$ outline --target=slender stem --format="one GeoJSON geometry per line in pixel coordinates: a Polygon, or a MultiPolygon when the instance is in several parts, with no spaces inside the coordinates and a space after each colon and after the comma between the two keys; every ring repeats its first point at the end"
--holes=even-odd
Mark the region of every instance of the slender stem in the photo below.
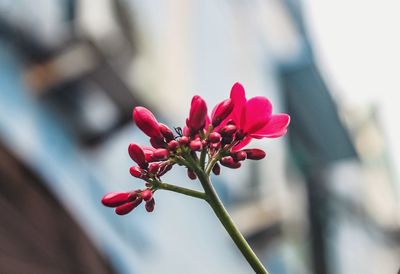
{"type": "Polygon", "coordinates": [[[201,181],[207,196],[206,199],[210,205],[220,221],[234,242],[253,269],[257,274],[268,274],[268,272],[262,264],[243,236],[235,225],[232,219],[222,203],[211,182],[208,175],[206,175],[202,170],[197,170],[199,179],[201,181]]]}
{"type": "Polygon", "coordinates": [[[161,182],[156,185],[157,190],[158,189],[168,190],[189,196],[205,200],[206,198],[206,194],[201,192],[186,188],[181,187],[174,185],[166,183],[161,183],[161,182]]]}

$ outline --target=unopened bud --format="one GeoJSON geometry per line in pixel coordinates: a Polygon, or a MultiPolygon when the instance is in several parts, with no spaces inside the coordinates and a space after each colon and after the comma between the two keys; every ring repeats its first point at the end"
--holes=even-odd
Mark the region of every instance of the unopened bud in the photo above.
{"type": "Polygon", "coordinates": [[[189,143],[189,137],[185,136],[183,136],[179,139],[179,143],[182,145],[185,145],[189,143]]]}
{"type": "Polygon", "coordinates": [[[151,200],[150,198],[150,200],[146,202],[145,207],[145,208],[147,212],[151,212],[153,211],[155,206],[155,201],[153,197],[151,200]]]}
{"type": "Polygon", "coordinates": [[[141,167],[136,166],[132,166],[131,168],[130,166],[130,174],[134,177],[139,178],[143,178],[143,173],[144,175],[143,169],[139,168],[141,167]]]}
{"type": "Polygon", "coordinates": [[[240,162],[235,162],[233,158],[229,156],[227,157],[225,157],[220,160],[220,163],[224,166],[234,169],[238,168],[242,165],[241,164],[240,162]]]}
{"type": "Polygon", "coordinates": [[[163,148],[167,147],[167,143],[162,139],[164,138],[152,138],[154,137],[150,138],[150,142],[153,147],[157,149],[158,148],[163,148]]]}
{"type": "Polygon", "coordinates": [[[219,143],[221,140],[221,134],[217,132],[213,132],[209,135],[208,139],[210,143],[219,143]]]}
{"type": "Polygon", "coordinates": [[[169,142],[168,145],[168,149],[172,151],[174,151],[178,148],[179,144],[178,141],[174,140],[173,140],[169,142]]]}
{"type": "Polygon", "coordinates": [[[232,153],[232,156],[233,158],[236,162],[245,160],[247,156],[246,152],[242,150],[232,153]]]}
{"type": "Polygon", "coordinates": [[[153,174],[157,174],[160,168],[160,165],[157,163],[151,163],[148,168],[149,173],[153,174]]]}
{"type": "Polygon", "coordinates": [[[144,167],[145,167],[147,163],[146,162],[145,155],[143,150],[139,145],[135,144],[130,144],[128,148],[128,152],[133,161],[135,161],[139,166],[144,167]]]}
{"type": "Polygon", "coordinates": [[[113,192],[106,194],[101,200],[103,204],[104,205],[108,207],[116,207],[121,205],[124,204],[129,201],[129,193],[127,192],[113,192]]]}
{"type": "Polygon", "coordinates": [[[205,123],[207,114],[207,107],[206,103],[202,97],[198,96],[194,96],[192,99],[189,117],[186,121],[187,127],[191,129],[193,132],[197,132],[201,129],[204,128],[205,123]]]}
{"type": "Polygon", "coordinates": [[[144,190],[142,193],[141,191],[141,196],[144,201],[150,201],[148,200],[152,199],[153,194],[151,190],[149,189],[144,190]]]}
{"type": "Polygon", "coordinates": [[[236,132],[237,128],[235,125],[231,124],[232,125],[227,125],[223,127],[220,131],[221,135],[224,136],[231,136],[236,132]]]}
{"type": "Polygon", "coordinates": [[[188,168],[187,170],[187,174],[188,176],[191,180],[195,180],[197,177],[193,170],[192,170],[188,168]]]}
{"type": "Polygon", "coordinates": [[[166,149],[160,148],[155,150],[153,156],[158,160],[164,160],[168,159],[169,153],[170,152],[166,149]]]}
{"type": "Polygon", "coordinates": [[[159,128],[161,132],[162,136],[163,135],[167,142],[168,142],[174,139],[174,135],[171,129],[167,126],[161,123],[159,123],[159,128]]]}
{"type": "Polygon", "coordinates": [[[202,142],[199,140],[194,140],[190,142],[189,146],[192,151],[200,151],[202,148],[202,142]]]}
{"type": "Polygon", "coordinates": [[[213,168],[212,171],[215,175],[219,175],[221,170],[220,165],[217,163],[216,163],[213,168]]]}
{"type": "Polygon", "coordinates": [[[233,101],[230,99],[226,99],[218,104],[214,109],[213,111],[212,124],[215,127],[219,125],[224,119],[228,117],[228,115],[232,112],[234,105],[233,101]]]}
{"type": "Polygon", "coordinates": [[[247,155],[247,159],[255,160],[259,160],[263,159],[266,155],[266,154],[263,150],[255,148],[253,149],[246,149],[242,150],[245,151],[247,155]]]}
{"type": "Polygon", "coordinates": [[[161,138],[162,136],[161,131],[160,133],[158,122],[152,113],[152,112],[145,108],[138,106],[140,107],[135,107],[133,111],[133,118],[136,124],[147,136],[157,138],[161,138]]]}
{"type": "Polygon", "coordinates": [[[139,205],[142,201],[142,200],[139,196],[137,199],[131,202],[126,203],[117,207],[116,206],[115,212],[119,215],[124,215],[129,213],[130,212],[139,205]]]}

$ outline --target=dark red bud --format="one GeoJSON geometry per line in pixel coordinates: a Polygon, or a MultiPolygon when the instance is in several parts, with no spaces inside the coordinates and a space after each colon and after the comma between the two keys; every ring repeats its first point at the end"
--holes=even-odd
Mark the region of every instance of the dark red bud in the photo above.
{"type": "Polygon", "coordinates": [[[153,157],[158,160],[164,160],[168,159],[169,153],[170,152],[166,149],[160,148],[154,151],[153,157]]]}
{"type": "Polygon", "coordinates": [[[157,174],[160,168],[160,165],[157,163],[151,163],[148,168],[149,173],[153,174],[157,174]]]}
{"type": "Polygon", "coordinates": [[[223,127],[220,131],[221,135],[224,136],[231,136],[235,133],[237,129],[235,125],[231,124],[233,125],[227,125],[223,127]]]}
{"type": "Polygon", "coordinates": [[[182,145],[185,145],[189,143],[189,137],[185,136],[183,136],[179,139],[179,143],[182,145]]]}
{"type": "Polygon", "coordinates": [[[190,142],[189,146],[192,151],[200,151],[202,148],[202,142],[199,140],[194,140],[190,142]]]}
{"type": "Polygon", "coordinates": [[[245,160],[247,156],[246,152],[242,150],[240,151],[239,151],[232,153],[232,156],[233,158],[236,162],[245,160]]]}
{"type": "Polygon", "coordinates": [[[228,117],[228,115],[232,112],[234,105],[233,101],[231,99],[227,99],[221,102],[214,108],[212,120],[212,125],[215,127],[219,125],[224,119],[228,117]]]}
{"type": "Polygon", "coordinates": [[[208,138],[209,142],[214,143],[219,143],[221,140],[221,134],[217,132],[214,132],[210,133],[210,134],[208,138]]]}
{"type": "Polygon", "coordinates": [[[156,148],[163,148],[167,147],[167,143],[162,139],[164,138],[156,138],[152,137],[151,139],[150,137],[150,142],[153,147],[156,148]]]}
{"type": "Polygon", "coordinates": [[[101,201],[103,204],[104,205],[108,207],[116,207],[121,205],[124,204],[129,201],[129,195],[131,195],[127,192],[112,192],[110,193],[109,193],[104,196],[103,197],[101,201]]]}
{"type": "Polygon", "coordinates": [[[124,215],[129,213],[130,212],[139,205],[142,201],[142,200],[139,196],[138,198],[131,202],[126,203],[117,207],[116,206],[115,212],[119,215],[124,215]]]}
{"type": "Polygon", "coordinates": [[[153,211],[155,206],[155,201],[153,197],[151,200],[150,198],[150,200],[146,202],[145,207],[145,208],[147,212],[151,212],[153,211]]]}
{"type": "Polygon", "coordinates": [[[159,123],[159,127],[160,131],[166,140],[168,142],[174,139],[174,135],[171,129],[167,126],[161,123],[159,123]]]}
{"type": "Polygon", "coordinates": [[[134,177],[139,178],[143,178],[143,173],[144,175],[143,169],[139,168],[141,167],[136,166],[132,166],[131,168],[130,166],[130,174],[134,177]]]}
{"type": "Polygon", "coordinates": [[[192,99],[190,113],[186,123],[187,125],[192,131],[197,132],[201,129],[204,128],[205,123],[207,114],[207,106],[205,101],[199,96],[194,96],[192,99]]]}
{"type": "Polygon", "coordinates": [[[128,152],[133,161],[135,161],[138,165],[142,167],[146,166],[147,163],[146,162],[145,155],[143,150],[139,145],[135,144],[130,144],[128,148],[128,152]]]}
{"type": "Polygon", "coordinates": [[[247,155],[247,159],[255,160],[259,160],[263,159],[266,155],[266,154],[263,150],[254,148],[255,149],[246,149],[242,150],[245,151],[247,155]]]}
{"type": "Polygon", "coordinates": [[[144,201],[150,201],[148,200],[152,199],[153,194],[151,190],[149,189],[144,190],[142,193],[141,191],[141,196],[144,201]]]}
{"type": "Polygon", "coordinates": [[[227,157],[225,157],[220,160],[220,163],[224,166],[234,169],[238,168],[242,165],[241,164],[240,162],[235,162],[233,158],[229,156],[227,157]]]}
{"type": "Polygon", "coordinates": [[[189,169],[187,169],[187,174],[188,176],[191,180],[195,180],[197,177],[193,170],[189,169]]]}
{"type": "Polygon", "coordinates": [[[233,136],[224,136],[221,141],[221,142],[223,145],[228,144],[230,144],[233,140],[233,136]]]}
{"type": "Polygon", "coordinates": [[[217,163],[216,163],[213,168],[212,171],[215,175],[219,175],[221,170],[220,165],[217,163]]]}
{"type": "Polygon", "coordinates": [[[178,148],[179,144],[178,141],[174,140],[173,140],[169,142],[168,145],[168,149],[172,151],[174,151],[178,148]]]}
{"type": "Polygon", "coordinates": [[[140,107],[135,107],[133,111],[133,118],[136,124],[147,136],[157,138],[162,138],[162,135],[159,129],[159,125],[158,122],[152,113],[148,109],[138,106],[140,107]]]}

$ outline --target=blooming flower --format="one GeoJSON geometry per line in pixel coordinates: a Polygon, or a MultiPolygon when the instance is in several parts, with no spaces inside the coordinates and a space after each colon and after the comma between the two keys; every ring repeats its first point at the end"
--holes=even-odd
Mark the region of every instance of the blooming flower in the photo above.
{"type": "Polygon", "coordinates": [[[249,149],[243,149],[252,139],[273,138],[281,136],[286,133],[290,118],[288,114],[272,114],[272,105],[267,98],[259,96],[247,100],[243,86],[237,82],[232,88],[230,98],[223,100],[214,107],[210,118],[207,113],[207,103],[199,96],[193,96],[190,111],[184,129],[176,128],[176,134],[165,124],[159,123],[151,111],[141,106],[135,107],[133,111],[133,119],[140,130],[149,137],[150,146],[143,146],[133,143],[128,146],[128,152],[131,158],[136,164],[130,168],[129,172],[134,177],[145,181],[145,188],[127,192],[113,192],[103,196],[102,203],[106,206],[115,208],[115,212],[120,215],[129,213],[144,201],[146,211],[152,212],[155,206],[154,191],[166,186],[161,182],[161,177],[170,170],[176,164],[186,166],[189,179],[195,180],[203,175],[196,168],[202,169],[205,173],[219,175],[221,171],[221,165],[233,169],[239,168],[246,159],[257,160],[264,158],[266,154],[263,150],[255,148],[249,149]]]}

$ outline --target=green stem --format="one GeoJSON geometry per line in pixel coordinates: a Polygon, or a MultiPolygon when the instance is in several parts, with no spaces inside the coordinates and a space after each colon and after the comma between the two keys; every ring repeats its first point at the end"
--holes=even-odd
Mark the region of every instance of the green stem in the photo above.
{"type": "Polygon", "coordinates": [[[201,192],[186,188],[180,187],[175,185],[159,182],[156,186],[157,189],[160,189],[167,190],[190,196],[201,199],[206,200],[206,194],[201,192]]]}
{"type": "Polygon", "coordinates": [[[220,221],[234,242],[248,262],[253,269],[257,274],[268,274],[268,272],[262,264],[243,236],[235,225],[232,219],[222,203],[209,178],[210,177],[203,172],[197,168],[196,172],[204,188],[206,195],[206,201],[208,202],[220,221]]]}

